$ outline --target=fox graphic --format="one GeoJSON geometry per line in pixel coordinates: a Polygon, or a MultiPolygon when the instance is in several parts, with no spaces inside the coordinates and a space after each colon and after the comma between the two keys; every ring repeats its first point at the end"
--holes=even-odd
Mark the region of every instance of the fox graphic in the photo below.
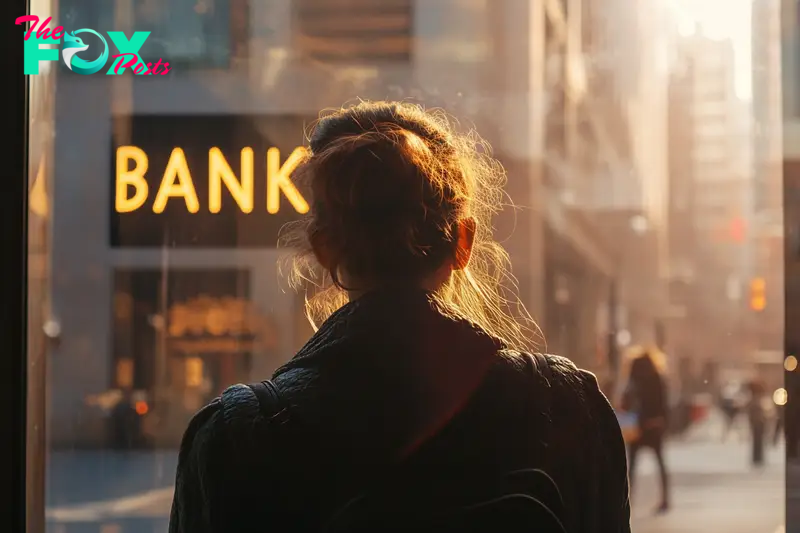
{"type": "Polygon", "coordinates": [[[71,63],[74,56],[79,52],[87,50],[89,46],[85,44],[81,38],[69,33],[65,33],[62,51],[62,56],[65,64],[71,71],[73,67],[71,63]]]}
{"type": "Polygon", "coordinates": [[[89,29],[80,29],[71,33],[67,32],[64,36],[64,42],[62,50],[62,55],[64,62],[69,69],[79,74],[86,75],[95,73],[102,69],[106,64],[109,56],[109,47],[104,37],[96,31],[89,29]],[[97,36],[103,43],[104,49],[101,55],[96,59],[91,61],[87,61],[77,56],[79,52],[85,51],[90,47],[81,38],[76,35],[82,33],[90,33],[97,36]]]}

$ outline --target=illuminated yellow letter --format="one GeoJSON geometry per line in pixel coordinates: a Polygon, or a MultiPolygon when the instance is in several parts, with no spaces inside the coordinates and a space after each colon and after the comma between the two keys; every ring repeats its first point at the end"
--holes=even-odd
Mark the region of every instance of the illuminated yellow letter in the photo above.
{"type": "Polygon", "coordinates": [[[219,213],[221,209],[222,183],[223,181],[243,213],[251,213],[253,209],[254,197],[254,160],[252,148],[244,148],[241,152],[241,181],[238,180],[219,148],[213,147],[209,152],[209,209],[211,213],[219,213]]]}
{"type": "Polygon", "coordinates": [[[282,191],[298,213],[303,214],[309,212],[309,205],[291,180],[291,174],[302,160],[305,154],[305,148],[299,147],[292,152],[284,164],[280,167],[280,156],[279,149],[274,147],[267,150],[267,211],[271,214],[279,213],[280,206],[280,192],[282,191]]]}
{"type": "Polygon", "coordinates": [[[146,201],[148,193],[148,185],[144,177],[148,169],[148,158],[144,151],[134,146],[120,146],[116,153],[116,183],[115,208],[118,213],[125,213],[134,211],[142,206],[146,201]],[[128,197],[128,186],[133,186],[135,191],[132,197],[128,197]],[[129,169],[129,163],[132,159],[135,163],[134,169],[129,169]]]}
{"type": "Polygon", "coordinates": [[[188,211],[196,214],[199,210],[199,202],[183,150],[179,148],[174,148],[168,162],[152,208],[155,213],[162,213],[166,206],[168,200],[172,197],[183,197],[188,211]]]}

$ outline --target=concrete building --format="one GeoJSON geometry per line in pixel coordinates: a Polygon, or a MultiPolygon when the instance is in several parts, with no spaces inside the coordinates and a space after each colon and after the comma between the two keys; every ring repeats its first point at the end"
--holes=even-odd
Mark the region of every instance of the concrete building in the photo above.
{"type": "Polygon", "coordinates": [[[561,240],[553,230],[559,225],[546,225],[546,283],[550,295],[544,321],[549,350],[564,353],[601,373],[604,380],[614,365],[618,334],[626,334],[637,342],[655,341],[659,294],[658,267],[658,243],[664,226],[657,223],[658,213],[647,200],[651,185],[663,185],[665,176],[656,172],[649,181],[645,176],[648,165],[656,168],[649,143],[636,144],[633,130],[644,122],[632,109],[647,110],[653,132],[660,126],[652,123],[652,117],[665,117],[665,105],[647,99],[653,94],[641,90],[641,80],[651,56],[658,48],[630,46],[650,39],[642,16],[646,9],[632,9],[629,4],[610,0],[600,3],[583,0],[545,2],[546,24],[546,65],[544,79],[547,109],[543,179],[550,196],[544,207],[568,229],[561,240]],[[632,226],[632,221],[644,221],[646,230],[642,236],[632,226]],[[598,356],[592,360],[585,356],[593,350],[598,356]],[[626,35],[626,45],[619,36],[626,35]]]}
{"type": "Polygon", "coordinates": [[[601,3],[584,1],[584,54],[587,59],[587,85],[591,88],[582,109],[583,117],[596,139],[590,150],[599,160],[593,171],[582,173],[590,178],[577,198],[581,208],[601,228],[604,238],[613,251],[614,264],[608,317],[612,330],[637,343],[665,343],[660,327],[665,300],[663,276],[668,225],[665,217],[667,176],[667,148],[664,140],[667,130],[666,69],[659,63],[667,45],[665,27],[660,21],[661,6],[659,2],[630,3],[610,0],[601,3]]]}
{"type": "Polygon", "coordinates": [[[587,91],[588,56],[582,42],[582,35],[587,23],[582,11],[581,2],[570,1],[544,1],[545,27],[543,85],[544,103],[542,180],[545,193],[541,206],[544,215],[553,222],[546,225],[543,237],[545,254],[543,292],[545,304],[542,326],[545,331],[548,351],[565,354],[585,366],[600,367],[606,364],[605,357],[597,352],[606,327],[598,316],[605,308],[608,281],[613,274],[613,258],[608,247],[598,240],[597,228],[580,208],[578,198],[585,192],[586,184],[599,167],[597,154],[601,151],[597,138],[583,114],[589,95],[587,91]]]}

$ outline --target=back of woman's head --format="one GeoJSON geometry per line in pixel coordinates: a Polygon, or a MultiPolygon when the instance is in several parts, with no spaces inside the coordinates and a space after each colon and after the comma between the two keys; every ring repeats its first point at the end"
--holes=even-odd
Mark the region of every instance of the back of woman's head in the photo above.
{"type": "Polygon", "coordinates": [[[630,377],[631,381],[643,383],[649,382],[662,376],[665,363],[663,354],[655,348],[650,348],[636,347],[631,350],[630,377]]]}
{"type": "Polygon", "coordinates": [[[311,133],[309,153],[294,175],[309,188],[313,204],[307,219],[288,227],[281,244],[297,249],[290,280],[296,284],[311,280],[320,289],[308,300],[307,311],[312,323],[318,323],[347,301],[347,290],[361,290],[383,286],[415,284],[437,272],[446,261],[453,261],[459,252],[459,228],[466,220],[474,221],[474,239],[467,268],[457,268],[435,294],[444,309],[468,318],[508,343],[527,347],[538,330],[513,294],[513,281],[508,272],[508,255],[492,238],[492,218],[502,205],[505,176],[500,165],[487,155],[488,149],[474,134],[458,135],[443,114],[427,112],[415,104],[378,102],[362,103],[327,114],[320,119],[311,133]],[[511,301],[522,312],[516,321],[507,315],[511,301]]]}

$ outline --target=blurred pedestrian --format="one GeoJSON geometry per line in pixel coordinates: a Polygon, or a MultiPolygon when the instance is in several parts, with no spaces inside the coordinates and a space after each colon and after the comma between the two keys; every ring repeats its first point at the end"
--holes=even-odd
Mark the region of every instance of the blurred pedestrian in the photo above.
{"type": "Polygon", "coordinates": [[[142,418],[136,410],[133,398],[132,391],[126,389],[122,391],[120,399],[113,407],[110,412],[110,426],[111,448],[119,450],[131,450],[143,446],[142,422],[142,418]]]}
{"type": "Polygon", "coordinates": [[[632,496],[634,491],[635,473],[638,455],[642,448],[649,448],[654,452],[658,466],[661,492],[661,500],[656,509],[656,513],[663,513],[669,510],[670,505],[669,490],[669,477],[664,458],[664,443],[668,420],[668,407],[667,386],[663,371],[663,357],[656,348],[635,350],[630,364],[628,381],[623,397],[621,407],[625,412],[635,414],[640,430],[629,439],[628,446],[630,487],[632,496]]]}
{"type": "MultiPolygon", "coordinates": [[[[783,409],[784,413],[785,443],[787,461],[796,462],[798,457],[800,436],[800,427],[797,426],[800,422],[800,395],[800,371],[795,370],[790,372],[785,372],[785,386],[787,393],[786,403],[783,409]]],[[[791,347],[793,350],[788,353],[798,353],[800,350],[795,351],[795,347],[791,347]]]]}
{"type": "Polygon", "coordinates": [[[719,403],[720,410],[723,415],[724,425],[723,424],[722,438],[723,442],[727,440],[731,433],[736,430],[736,422],[738,421],[743,410],[742,389],[740,382],[730,381],[722,387],[720,392],[719,403]]]}
{"type": "Polygon", "coordinates": [[[762,466],[765,460],[764,455],[766,432],[767,413],[764,407],[764,401],[766,393],[766,386],[762,380],[755,378],[749,382],[748,388],[750,393],[750,397],[747,406],[748,418],[750,426],[752,443],[752,462],[754,466],[762,466]]]}
{"type": "Polygon", "coordinates": [[[773,437],[773,446],[779,446],[784,433],[784,429],[785,419],[786,410],[785,405],[776,405],[775,419],[773,437]]]}

